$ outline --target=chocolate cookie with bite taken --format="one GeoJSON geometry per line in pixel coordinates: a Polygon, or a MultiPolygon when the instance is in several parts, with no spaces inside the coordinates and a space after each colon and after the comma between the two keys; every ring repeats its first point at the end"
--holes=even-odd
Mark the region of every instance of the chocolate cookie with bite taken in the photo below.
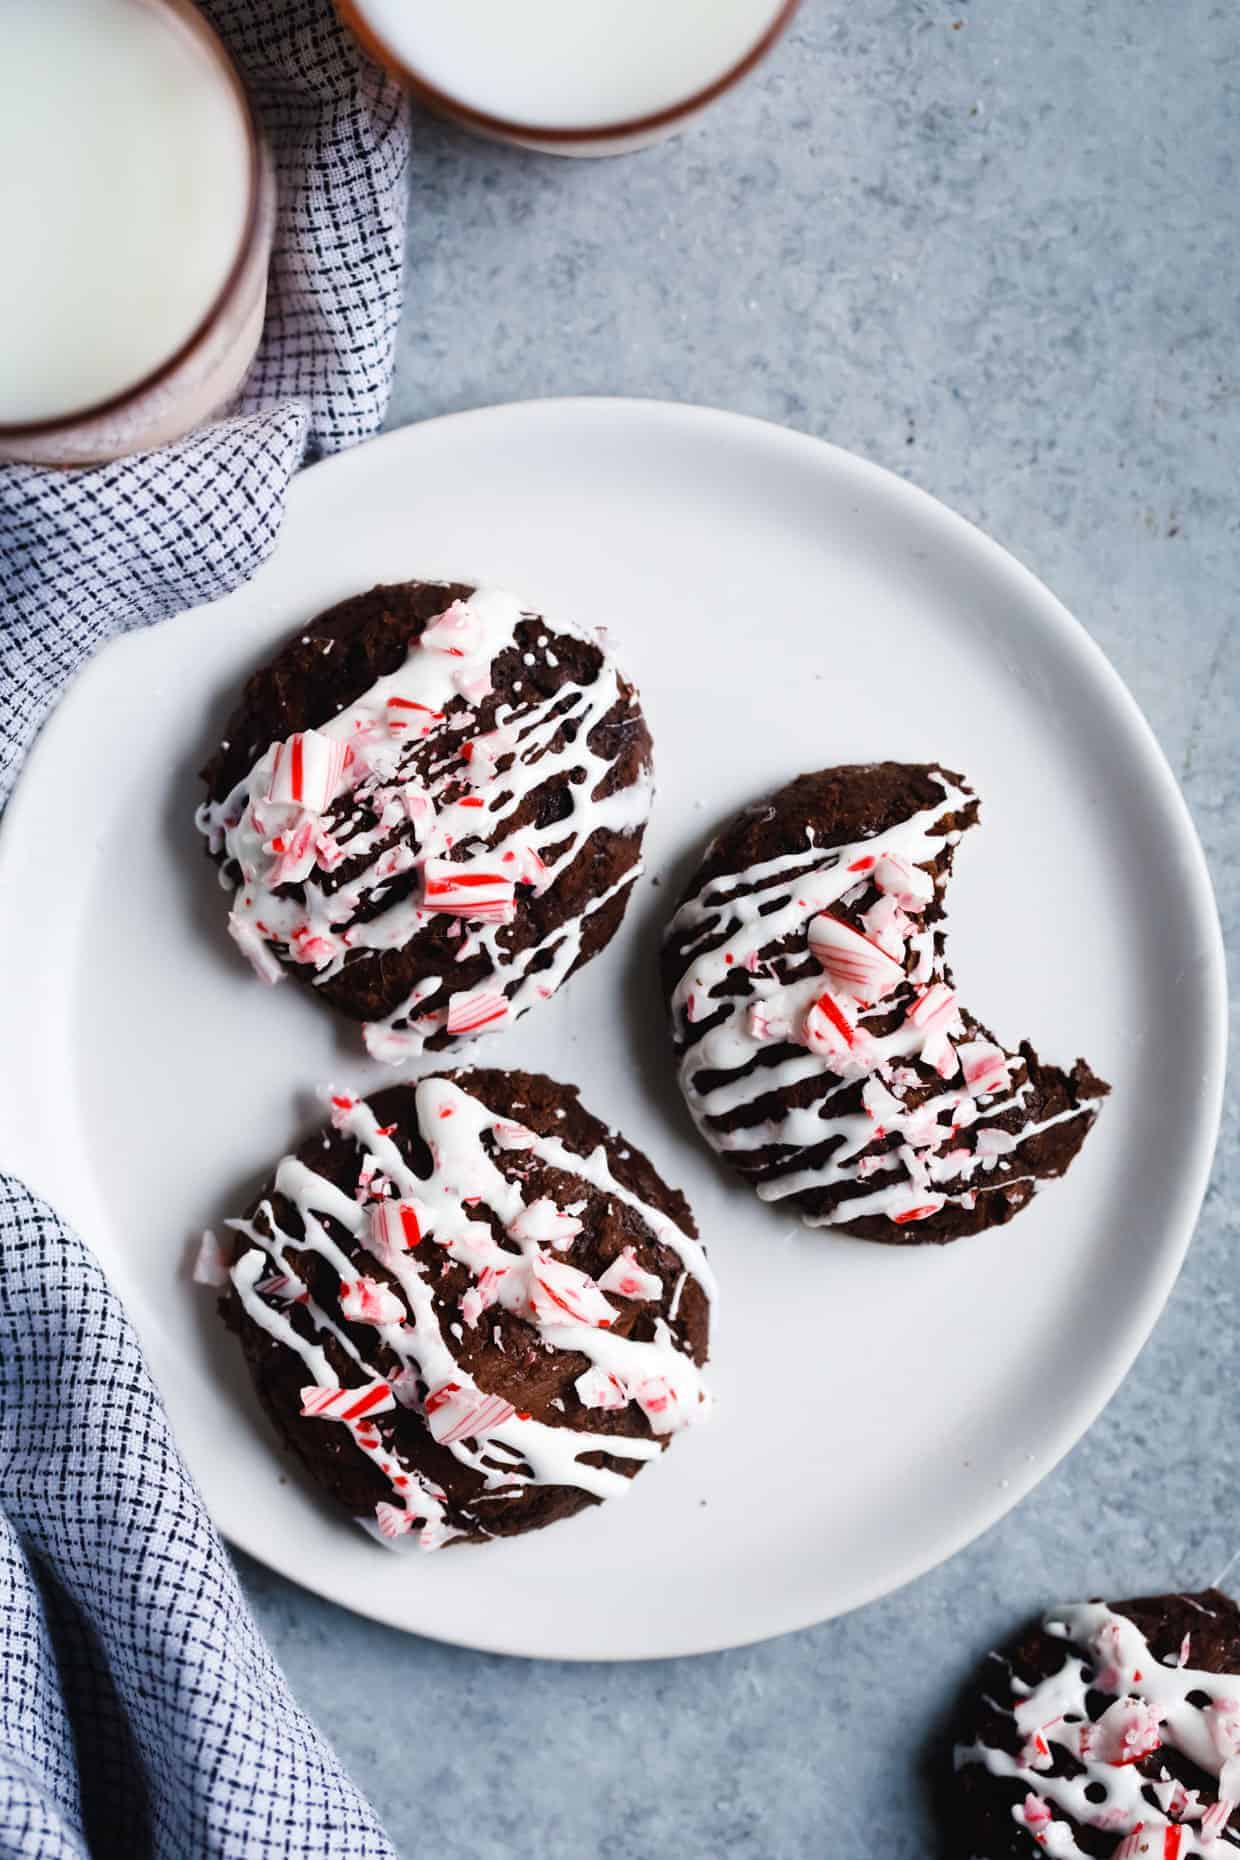
{"type": "Polygon", "coordinates": [[[955,1777],[950,1809],[951,1856],[986,1855],[988,1860],[1033,1860],[1040,1855],[1086,1856],[1088,1860],[1185,1860],[1233,1853],[1240,1842],[1240,1608],[1213,1588],[1195,1595],[1173,1594],[1109,1604],[1096,1602],[1055,1609],[987,1663],[956,1724],[955,1777]]]}
{"type": "Polygon", "coordinates": [[[806,774],[737,817],[710,846],[666,932],[662,969],[684,1094],[701,1134],[769,1202],[785,1204],[809,1226],[834,1226],[865,1239],[903,1244],[950,1241],[1012,1219],[1045,1180],[1062,1175],[1079,1150],[1108,1088],[1081,1059],[1069,1072],[1043,1062],[1029,1044],[1007,1049],[960,1002],[946,958],[944,899],[957,843],[978,818],[978,799],[961,776],[939,766],[885,762],[806,774]]]}
{"type": "Polygon", "coordinates": [[[221,744],[202,772],[209,793],[196,818],[232,896],[229,930],[262,979],[274,983],[290,973],[346,1016],[362,1021],[367,1050],[390,1063],[510,1025],[602,949],[620,925],[636,875],[652,797],[651,742],[636,693],[597,638],[542,619],[507,593],[460,584],[413,582],[356,595],[311,622],[247,683],[221,744]]]}
{"type": "Polygon", "coordinates": [[[265,1191],[235,1229],[220,1310],[240,1338],[259,1401],[310,1475],[348,1512],[392,1545],[479,1542],[534,1530],[629,1489],[630,1480],[683,1428],[704,1419],[710,1406],[703,1385],[713,1281],[684,1195],[666,1186],[647,1159],[584,1109],[575,1089],[531,1073],[477,1070],[452,1072],[386,1088],[367,1101],[336,1093],[328,1126],[280,1164],[265,1191]]]}

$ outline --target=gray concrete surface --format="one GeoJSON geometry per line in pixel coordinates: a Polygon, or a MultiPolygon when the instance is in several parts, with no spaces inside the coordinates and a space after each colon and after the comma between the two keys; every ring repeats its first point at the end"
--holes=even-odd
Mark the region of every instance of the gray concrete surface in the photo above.
{"type": "MultiPolygon", "coordinates": [[[[1235,955],[1240,661],[1235,592],[1240,569],[1237,168],[1240,127],[1240,15],[1230,1],[1164,0],[806,0],[797,26],[759,74],[681,140],[621,162],[571,163],[497,150],[424,118],[417,122],[406,313],[390,423],[525,396],[596,391],[695,400],[763,415],[835,440],[905,474],[991,531],[1046,580],[1087,625],[1137,694],[1182,781],[1207,849],[1235,955]]],[[[1184,1276],[1149,1346],[1106,1414],[1059,1470],[1004,1522],[942,1569],[856,1616],[750,1650],[679,1663],[607,1668],[509,1662],[402,1638],[316,1600],[246,1561],[250,1597],[301,1698],[333,1738],[407,1856],[441,1860],[918,1860],[937,1852],[921,1756],[952,1694],[986,1644],[1043,1603],[1087,1593],[1206,1583],[1240,1555],[1236,1096],[1232,1095],[1212,1187],[1184,1276]]]]}

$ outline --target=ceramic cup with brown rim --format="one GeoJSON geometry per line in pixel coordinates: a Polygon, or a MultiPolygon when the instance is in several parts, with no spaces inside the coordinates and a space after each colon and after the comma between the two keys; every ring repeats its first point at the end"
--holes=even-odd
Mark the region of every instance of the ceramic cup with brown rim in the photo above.
{"type": "Polygon", "coordinates": [[[743,78],[771,48],[795,12],[799,0],[451,0],[449,5],[416,0],[335,0],[339,13],[367,51],[433,110],[486,137],[564,156],[627,153],[673,134],[743,78]]]}
{"type": "Polygon", "coordinates": [[[181,436],[234,400],[255,353],[263,322],[274,200],[272,173],[243,86],[220,40],[189,0],[39,0],[38,6],[0,7],[0,295],[0,457],[58,466],[97,463],[164,444],[181,436]]]}

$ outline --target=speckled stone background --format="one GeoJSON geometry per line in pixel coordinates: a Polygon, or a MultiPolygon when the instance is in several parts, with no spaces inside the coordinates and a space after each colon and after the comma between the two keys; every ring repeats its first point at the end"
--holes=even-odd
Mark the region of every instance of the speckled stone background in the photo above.
{"type": "MultiPolygon", "coordinates": [[[[672,397],[749,411],[825,436],[906,474],[990,531],[1042,576],[1089,628],[1135,691],[1183,783],[1202,835],[1236,956],[1240,739],[1240,237],[1240,8],[1216,0],[806,0],[793,31],[757,75],[681,140],[618,162],[567,162],[501,151],[424,118],[417,124],[407,300],[391,423],[524,396],[590,392],[672,397]]],[[[681,1662],[605,1668],[505,1661],[405,1638],[343,1613],[246,1561],[250,1597],[298,1692],[374,1800],[403,1854],[434,1860],[921,1860],[938,1852],[923,1756],[953,1692],[987,1644],[1041,1604],[1091,1593],[1205,1584],[1240,1562],[1237,1101],[1233,1095],[1201,1227],[1172,1303],[1124,1388],[1084,1442],[1014,1514],[941,1570],[855,1616],[751,1650],[681,1662]]]]}

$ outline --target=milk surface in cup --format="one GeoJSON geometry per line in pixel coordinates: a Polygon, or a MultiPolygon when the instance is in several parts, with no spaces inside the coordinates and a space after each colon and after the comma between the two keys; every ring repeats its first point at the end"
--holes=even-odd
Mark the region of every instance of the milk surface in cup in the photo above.
{"type": "Polygon", "coordinates": [[[415,77],[467,108],[512,124],[551,129],[585,129],[622,124],[678,107],[734,70],[747,57],[782,12],[781,0],[451,0],[450,4],[411,4],[409,0],[357,0],[358,14],[415,77]]]}
{"type": "Polygon", "coordinates": [[[56,420],[121,395],[167,362],[194,334],[215,304],[242,250],[252,203],[252,157],[246,115],[225,73],[176,11],[152,0],[0,0],[0,427],[56,420]]]}

